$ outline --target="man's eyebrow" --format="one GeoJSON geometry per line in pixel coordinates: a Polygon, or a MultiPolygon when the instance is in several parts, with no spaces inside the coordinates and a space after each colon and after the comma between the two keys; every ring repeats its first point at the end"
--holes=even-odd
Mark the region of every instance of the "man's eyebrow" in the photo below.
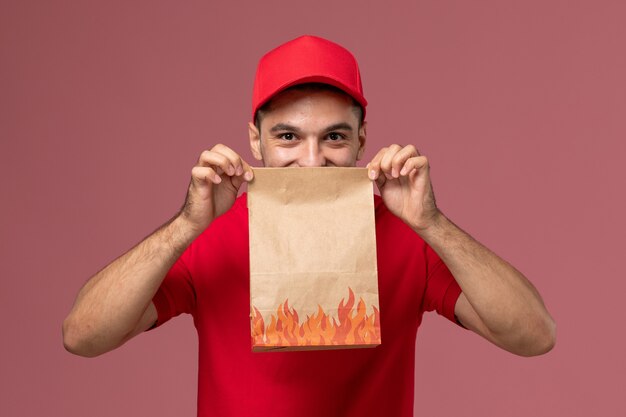
{"type": "Polygon", "coordinates": [[[347,123],[343,122],[339,123],[337,123],[329,126],[323,131],[327,132],[337,130],[346,130],[351,131],[353,130],[352,126],[347,123]]]}
{"type": "Polygon", "coordinates": [[[283,123],[279,123],[275,125],[270,129],[271,134],[280,131],[291,131],[298,132],[300,131],[298,127],[291,125],[283,123]]]}
{"type": "MultiPolygon", "coordinates": [[[[300,132],[300,129],[297,127],[289,124],[283,123],[279,123],[275,125],[270,129],[270,133],[275,133],[279,131],[287,131],[300,132]]],[[[329,126],[324,129],[324,132],[327,132],[337,130],[343,130],[352,131],[353,129],[351,125],[345,122],[341,122],[329,126]]]]}

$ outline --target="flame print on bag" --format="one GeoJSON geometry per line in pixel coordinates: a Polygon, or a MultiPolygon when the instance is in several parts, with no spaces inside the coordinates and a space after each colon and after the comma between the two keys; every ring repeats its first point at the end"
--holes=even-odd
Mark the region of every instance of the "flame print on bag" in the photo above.
{"type": "Polygon", "coordinates": [[[288,300],[277,307],[276,315],[272,314],[269,325],[266,327],[262,316],[258,309],[253,305],[251,315],[252,337],[253,346],[259,347],[286,346],[362,345],[380,344],[380,327],[379,310],[373,306],[373,314],[367,316],[365,302],[361,298],[354,310],[355,298],[352,288],[348,288],[350,293],[346,304],[342,298],[337,310],[338,321],[333,317],[329,317],[318,304],[318,313],[308,316],[301,324],[299,319],[297,311],[288,305],[288,300]]]}

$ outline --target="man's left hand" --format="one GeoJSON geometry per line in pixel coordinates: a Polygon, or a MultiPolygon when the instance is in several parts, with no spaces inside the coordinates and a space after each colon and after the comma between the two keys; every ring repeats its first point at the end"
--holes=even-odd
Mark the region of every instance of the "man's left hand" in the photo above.
{"type": "Polygon", "coordinates": [[[425,156],[419,154],[418,150],[412,145],[402,147],[395,144],[381,149],[367,166],[369,178],[376,181],[382,197],[388,209],[416,231],[427,229],[435,222],[441,214],[437,207],[430,178],[430,168],[428,160],[425,156]]]}

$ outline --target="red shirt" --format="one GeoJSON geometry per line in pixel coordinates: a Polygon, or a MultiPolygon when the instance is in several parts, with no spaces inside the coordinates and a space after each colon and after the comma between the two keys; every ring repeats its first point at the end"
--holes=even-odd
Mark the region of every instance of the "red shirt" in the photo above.
{"type": "Polygon", "coordinates": [[[252,353],[251,348],[250,321],[248,218],[246,194],[242,194],[229,211],[216,219],[188,248],[170,270],[153,300],[158,312],[158,326],[180,313],[192,313],[198,334],[199,350],[198,416],[299,416],[413,416],[415,339],[424,312],[433,310],[455,322],[454,307],[461,290],[449,271],[433,250],[412,230],[386,208],[380,197],[375,196],[377,253],[382,344],[375,348],[314,351],[252,353]]]}

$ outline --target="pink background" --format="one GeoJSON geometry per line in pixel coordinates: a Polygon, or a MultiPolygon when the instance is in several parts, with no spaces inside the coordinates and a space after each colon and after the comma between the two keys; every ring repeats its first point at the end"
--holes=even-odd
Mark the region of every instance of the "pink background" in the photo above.
{"type": "Polygon", "coordinates": [[[623,163],[626,152],[626,8],[622,1],[408,1],[384,7],[380,2],[346,1],[224,3],[144,1],[2,1],[0,10],[1,262],[0,416],[109,416],[114,415],[195,416],[197,339],[190,317],[182,317],[95,360],[73,356],[63,350],[60,325],[85,279],[172,216],[183,202],[190,171],[200,151],[218,142],[226,143],[251,161],[246,132],[255,62],[265,51],[305,32],[327,37],[348,47],[359,58],[369,107],[368,161],[380,147],[391,143],[414,144],[432,160],[434,185],[440,207],[451,219],[524,272],[538,287],[558,324],[558,346],[546,356],[529,359],[512,356],[430,314],[418,335],[415,413],[421,416],[621,416],[625,415],[625,314],[622,306],[626,285],[623,263],[625,201],[623,163]]]}

